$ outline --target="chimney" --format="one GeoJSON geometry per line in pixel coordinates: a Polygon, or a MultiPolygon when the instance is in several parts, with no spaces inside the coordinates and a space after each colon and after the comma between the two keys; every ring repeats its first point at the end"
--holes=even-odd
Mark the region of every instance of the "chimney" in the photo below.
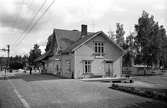
{"type": "Polygon", "coordinates": [[[83,24],[81,26],[81,37],[83,37],[87,35],[87,25],[83,24]]]}

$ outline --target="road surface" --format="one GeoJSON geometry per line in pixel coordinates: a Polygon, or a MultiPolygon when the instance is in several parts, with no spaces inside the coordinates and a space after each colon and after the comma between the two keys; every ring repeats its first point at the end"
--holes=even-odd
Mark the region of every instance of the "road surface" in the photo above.
{"type": "Polygon", "coordinates": [[[57,79],[55,76],[55,79],[46,79],[49,78],[45,75],[46,76],[39,75],[39,79],[37,75],[30,75],[32,76],[23,77],[19,77],[19,79],[0,80],[0,103],[1,107],[0,108],[29,108],[27,107],[34,108],[158,108],[166,108],[167,104],[162,102],[142,97],[114,90],[108,88],[110,85],[110,83],[94,82],[89,82],[72,79],[57,79]],[[27,79],[31,79],[32,80],[27,80],[27,79]]]}

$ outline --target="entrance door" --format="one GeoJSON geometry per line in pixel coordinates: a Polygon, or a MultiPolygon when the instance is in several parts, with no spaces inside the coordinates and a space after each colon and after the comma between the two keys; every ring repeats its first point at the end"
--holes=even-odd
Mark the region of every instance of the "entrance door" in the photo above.
{"type": "Polygon", "coordinates": [[[113,76],[113,63],[105,63],[105,72],[106,76],[111,76],[109,77],[113,76]]]}
{"type": "Polygon", "coordinates": [[[60,75],[61,68],[60,65],[60,61],[56,61],[54,65],[54,74],[58,75],[59,77],[60,75]]]}

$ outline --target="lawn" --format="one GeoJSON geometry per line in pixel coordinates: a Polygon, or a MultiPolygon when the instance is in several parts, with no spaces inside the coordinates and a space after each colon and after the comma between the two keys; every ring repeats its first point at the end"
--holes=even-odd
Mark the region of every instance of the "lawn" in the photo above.
{"type": "Polygon", "coordinates": [[[166,73],[162,75],[146,76],[136,76],[135,79],[134,83],[119,83],[115,85],[117,86],[113,86],[110,88],[114,89],[119,90],[130,93],[146,97],[153,98],[159,100],[166,101],[167,95],[167,75],[166,73]]]}
{"type": "Polygon", "coordinates": [[[150,76],[138,76],[137,75],[136,80],[145,82],[153,84],[157,86],[157,88],[161,87],[165,89],[167,89],[167,77],[166,73],[162,75],[150,76]]]}

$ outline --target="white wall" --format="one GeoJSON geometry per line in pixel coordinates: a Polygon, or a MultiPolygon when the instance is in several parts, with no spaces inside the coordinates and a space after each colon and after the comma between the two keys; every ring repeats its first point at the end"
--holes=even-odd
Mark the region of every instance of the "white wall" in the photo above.
{"type": "Polygon", "coordinates": [[[83,71],[83,65],[82,61],[85,60],[92,60],[92,73],[96,74],[97,75],[103,75],[105,74],[104,69],[104,60],[107,59],[112,59],[115,63],[113,65],[114,69],[113,67],[114,73],[115,71],[118,75],[121,71],[122,60],[121,58],[119,59],[117,58],[121,57],[122,52],[121,51],[121,50],[112,43],[110,42],[100,35],[91,40],[86,43],[76,50],[74,54],[75,59],[74,64],[75,62],[75,78],[77,78],[81,76],[84,72],[83,71]],[[104,43],[104,51],[105,55],[104,58],[98,58],[98,59],[93,55],[94,51],[94,41],[100,41],[104,43]]]}
{"type": "Polygon", "coordinates": [[[56,70],[57,66],[56,68],[57,64],[60,65],[60,61],[56,61],[55,57],[51,57],[47,62],[47,68],[46,66],[47,70],[47,73],[57,74],[57,68],[56,70]]]}
{"type": "Polygon", "coordinates": [[[63,55],[61,59],[62,63],[61,61],[62,65],[61,63],[62,69],[62,76],[64,77],[71,78],[72,74],[73,71],[74,73],[74,58],[73,54],[68,54],[70,55],[63,55]],[[72,70],[69,70],[71,71],[67,70],[67,65],[66,61],[69,60],[70,62],[70,69],[72,70]]]}
{"type": "Polygon", "coordinates": [[[118,58],[118,59],[114,61],[113,66],[114,76],[115,76],[119,77],[122,73],[122,57],[118,58]]]}

